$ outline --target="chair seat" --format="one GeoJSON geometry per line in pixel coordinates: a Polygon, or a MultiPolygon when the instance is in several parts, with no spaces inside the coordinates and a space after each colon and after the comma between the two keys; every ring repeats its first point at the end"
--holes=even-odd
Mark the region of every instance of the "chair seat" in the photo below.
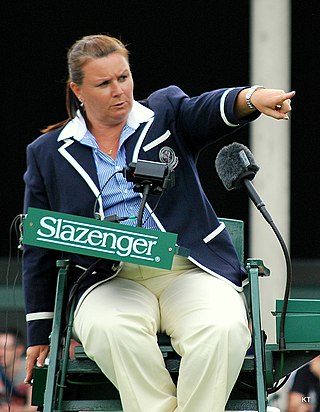
{"type": "MultiPolygon", "coordinates": [[[[68,372],[73,373],[77,372],[86,373],[102,373],[96,364],[96,363],[88,358],[82,346],[80,345],[75,347],[75,359],[69,361],[68,372]]],[[[159,341],[160,349],[163,355],[165,360],[171,355],[180,365],[180,356],[176,354],[170,343],[170,338],[164,334],[160,334],[163,335],[159,341]]],[[[253,355],[246,355],[241,371],[242,372],[252,372],[255,368],[253,355]]],[[[168,368],[169,372],[176,372],[176,368],[168,368]]],[[[173,367],[174,363],[169,363],[169,366],[173,367]]]]}

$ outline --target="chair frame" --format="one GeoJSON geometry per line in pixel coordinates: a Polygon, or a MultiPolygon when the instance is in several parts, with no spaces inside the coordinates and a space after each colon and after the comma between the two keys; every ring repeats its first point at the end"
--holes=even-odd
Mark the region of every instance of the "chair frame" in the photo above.
{"type": "MultiPolygon", "coordinates": [[[[50,342],[50,357],[48,366],[42,368],[34,367],[34,377],[32,403],[45,412],[78,411],[82,410],[101,411],[121,411],[121,404],[118,392],[111,383],[102,373],[94,362],[88,359],[81,346],[76,348],[76,359],[69,359],[69,351],[72,335],[73,316],[75,302],[71,304],[70,315],[65,328],[63,328],[67,295],[67,281],[70,264],[68,260],[59,260],[57,264],[58,274],[53,325],[50,342]]],[[[249,290],[248,297],[252,327],[252,343],[253,352],[246,356],[237,382],[251,387],[250,391],[235,388],[229,399],[226,409],[231,411],[254,410],[261,412],[266,412],[268,389],[290,372],[319,354],[320,350],[320,343],[311,344],[290,345],[287,351],[280,351],[277,344],[266,344],[266,336],[261,326],[259,286],[259,277],[270,276],[270,271],[264,265],[262,259],[247,259],[245,265],[249,280],[249,290]]],[[[174,351],[167,336],[159,335],[159,345],[168,369],[174,379],[178,378],[180,358],[174,351]]],[[[236,248],[239,258],[243,261],[243,243],[244,238],[242,221],[231,219],[219,219],[225,223],[236,248]]]]}

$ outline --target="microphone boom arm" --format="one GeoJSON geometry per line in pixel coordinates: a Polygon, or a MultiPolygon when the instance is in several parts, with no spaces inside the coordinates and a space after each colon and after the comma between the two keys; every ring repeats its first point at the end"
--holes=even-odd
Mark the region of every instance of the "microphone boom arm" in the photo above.
{"type": "Polygon", "coordinates": [[[248,192],[249,196],[257,208],[261,213],[265,219],[270,225],[274,232],[280,244],[284,254],[287,269],[286,284],[280,321],[279,336],[279,349],[284,351],[286,347],[285,342],[285,321],[288,304],[288,300],[289,300],[292,282],[292,264],[289,252],[285,242],[280,232],[275,224],[264,203],[251,181],[252,180],[247,179],[243,179],[243,184],[246,188],[248,192]]]}
{"type": "Polygon", "coordinates": [[[259,195],[251,181],[251,180],[247,179],[243,179],[243,184],[246,188],[248,192],[249,196],[257,208],[261,213],[270,225],[271,223],[272,225],[273,221],[273,220],[271,216],[267,210],[265,204],[259,195]]]}

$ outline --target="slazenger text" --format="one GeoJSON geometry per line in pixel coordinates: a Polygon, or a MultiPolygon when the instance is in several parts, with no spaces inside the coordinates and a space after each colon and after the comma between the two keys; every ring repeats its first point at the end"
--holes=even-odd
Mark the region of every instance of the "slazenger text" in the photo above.
{"type": "Polygon", "coordinates": [[[93,248],[106,249],[111,252],[123,257],[131,255],[152,256],[152,248],[157,244],[157,240],[156,236],[145,235],[139,234],[139,237],[124,230],[122,231],[118,229],[113,231],[108,228],[98,227],[87,225],[79,226],[78,222],[69,222],[62,219],[56,219],[52,217],[46,216],[41,218],[40,223],[40,227],[37,231],[37,235],[42,238],[54,242],[63,242],[69,244],[86,246],[93,248]]]}

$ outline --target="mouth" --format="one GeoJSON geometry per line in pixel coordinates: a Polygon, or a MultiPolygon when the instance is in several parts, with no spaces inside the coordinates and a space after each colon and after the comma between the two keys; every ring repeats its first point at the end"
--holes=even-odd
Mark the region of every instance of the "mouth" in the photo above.
{"type": "Polygon", "coordinates": [[[117,108],[121,108],[125,106],[127,103],[126,101],[121,101],[123,102],[119,102],[113,105],[113,107],[117,108]]]}

